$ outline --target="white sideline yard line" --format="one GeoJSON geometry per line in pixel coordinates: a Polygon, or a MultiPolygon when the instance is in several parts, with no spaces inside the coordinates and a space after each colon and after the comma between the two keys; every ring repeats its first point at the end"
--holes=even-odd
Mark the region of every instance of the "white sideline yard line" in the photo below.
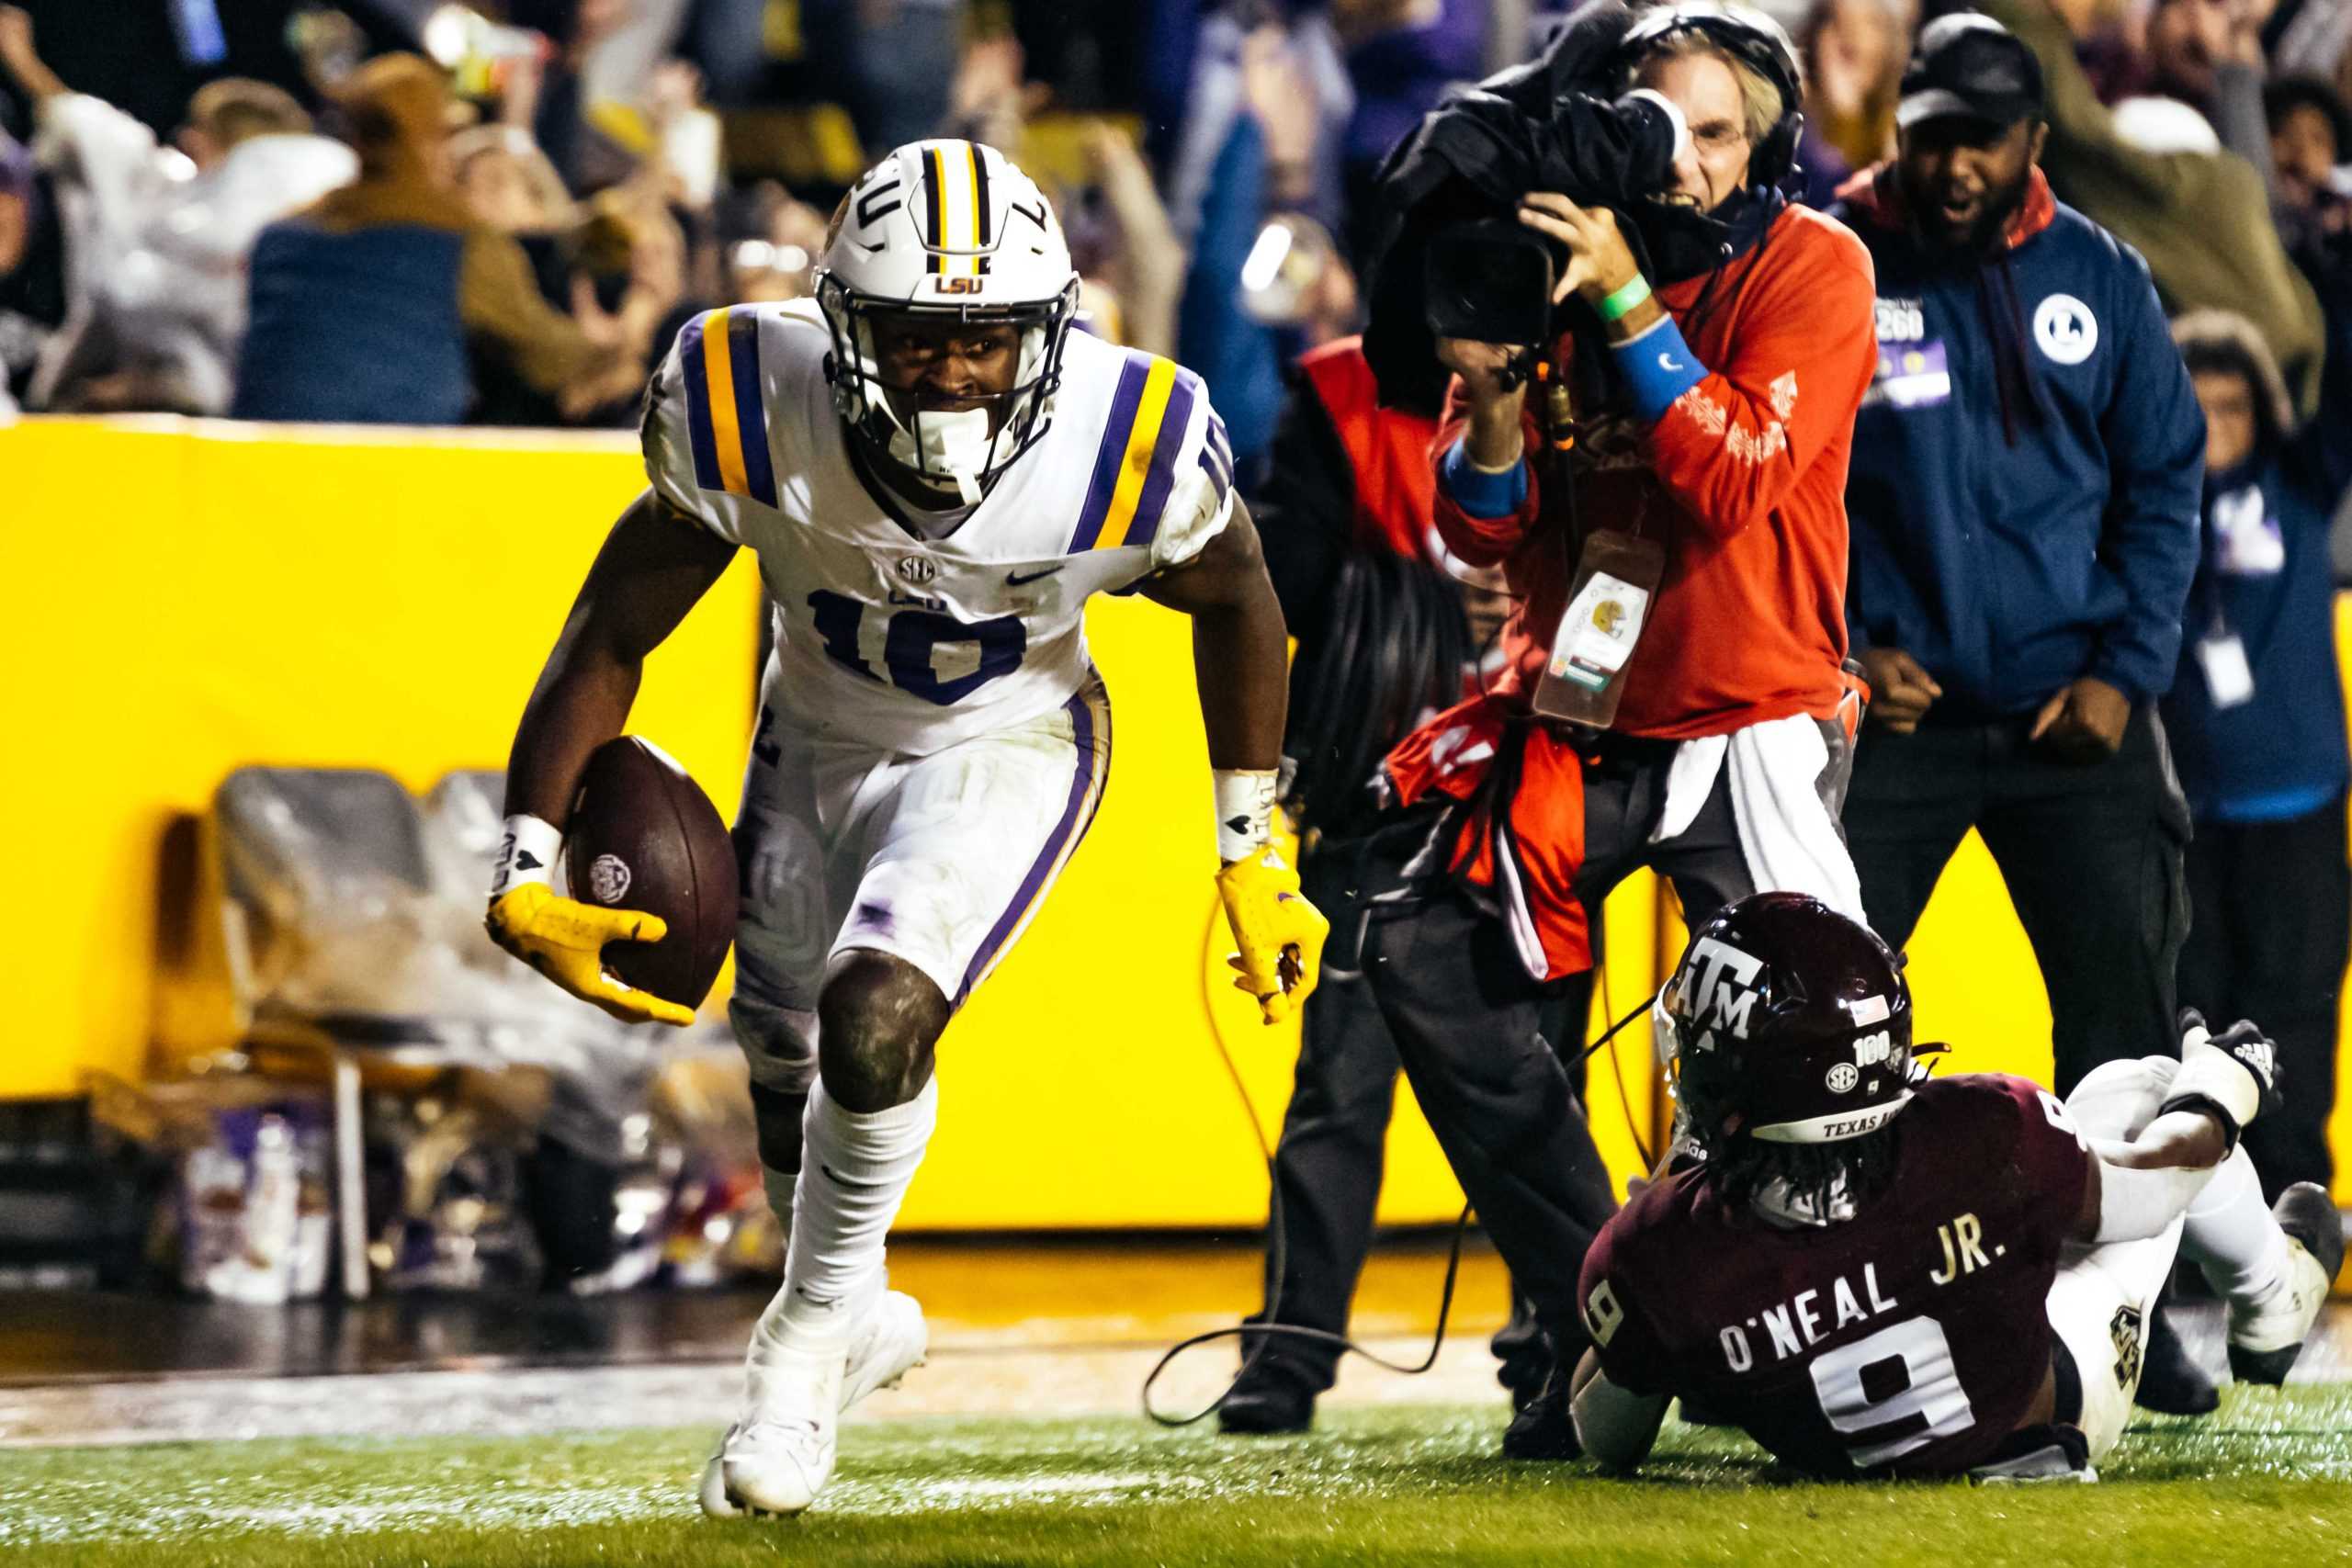
{"type": "MultiPolygon", "coordinates": [[[[0,1517],[0,1549],[14,1545],[189,1540],[241,1529],[319,1538],[463,1525],[515,1531],[679,1517],[693,1513],[691,1477],[649,1485],[582,1485],[570,1479],[521,1483],[462,1495],[407,1485],[361,1488],[358,1497],[330,1503],[293,1500],[275,1504],[243,1505],[176,1498],[147,1501],[74,1489],[35,1499],[0,1517]]],[[[852,1517],[975,1511],[1053,1502],[1090,1506],[1119,1498],[1166,1500],[1200,1497],[1216,1486],[1208,1477],[1136,1469],[1001,1478],[838,1479],[816,1506],[820,1514],[852,1517]]],[[[1287,1484],[1273,1483],[1270,1494],[1329,1483],[1304,1476],[1287,1484]]]]}
{"type": "MultiPolygon", "coordinates": [[[[0,1449],[98,1446],[198,1440],[361,1437],[540,1436],[555,1431],[703,1425],[721,1429],[733,1416],[741,1374],[735,1365],[679,1362],[599,1368],[486,1368],[280,1378],[173,1378],[0,1390],[0,1449]]],[[[1160,1347],[972,1348],[943,1345],[896,1390],[877,1393],[848,1415],[851,1423],[928,1416],[1073,1416],[1136,1414],[1142,1380],[1162,1352],[1160,1347]]],[[[1449,1337],[1430,1373],[1408,1378],[1349,1357],[1329,1404],[1472,1403],[1502,1399],[1484,1332],[1449,1337]]],[[[1162,1412],[1188,1416],[1217,1394],[1237,1363],[1229,1341],[1188,1352],[1154,1392],[1162,1412]]],[[[1427,1354],[1426,1337],[1374,1338],[1368,1348],[1410,1365],[1427,1354]]]]}
{"type": "MultiPolygon", "coordinates": [[[[298,1377],[174,1377],[0,1389],[0,1449],[87,1447],[220,1439],[416,1437],[521,1437],[634,1427],[722,1427],[733,1417],[741,1375],[735,1364],[701,1360],[595,1367],[521,1367],[490,1363],[458,1369],[298,1377]]],[[[847,1416],[851,1424],[937,1416],[1136,1415],[1141,1382],[1162,1352],[1160,1344],[1018,1344],[958,1325],[898,1390],[876,1393],[847,1416]]],[[[1329,1405],[1501,1403],[1485,1329],[1451,1334],[1430,1374],[1408,1377],[1346,1357],[1329,1405]]],[[[1237,1362],[1231,1340],[1190,1351],[1154,1391],[1161,1413],[1190,1416],[1220,1392],[1237,1362]]],[[[2293,1376],[2297,1382],[2339,1382],[2352,1376],[2352,1311],[2333,1306],[2293,1376]]],[[[2220,1367],[2221,1313],[2209,1303],[2181,1314],[2186,1341],[2201,1361],[2220,1367]]],[[[1368,1347],[1390,1359],[1412,1365],[1427,1353],[1426,1337],[1378,1336],[1368,1347]]]]}

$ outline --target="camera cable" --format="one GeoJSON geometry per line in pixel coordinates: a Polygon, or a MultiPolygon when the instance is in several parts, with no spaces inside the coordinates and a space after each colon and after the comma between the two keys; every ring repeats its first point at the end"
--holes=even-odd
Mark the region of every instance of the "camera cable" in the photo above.
{"type": "MultiPolygon", "coordinates": [[[[1191,1426],[1216,1413],[1254,1371],[1278,1337],[1336,1348],[1341,1354],[1354,1354],[1384,1369],[1408,1376],[1431,1371],[1444,1344],[1472,1209],[1466,1202],[1453,1224],[1430,1347],[1419,1362],[1408,1365],[1387,1359],[1340,1333],[1277,1322],[1287,1264],[1287,1235],[1282,1201],[1278,1145],[1269,1145],[1254,1100],[1220,1030],[1211,1030],[1222,1066],[1235,1091],[1269,1179],[1269,1277],[1272,1282],[1262,1320],[1205,1331],[1177,1341],[1163,1353],[1141,1383],[1141,1399],[1145,1416],[1159,1426],[1175,1429],[1191,1426]],[[1170,1416],[1153,1405],[1151,1391],[1179,1356],[1199,1346],[1226,1338],[1255,1339],[1232,1379],[1211,1402],[1188,1416],[1170,1416]]],[[[1656,997],[1654,993],[1566,1062],[1569,1066],[1587,1060],[1647,1011],[1656,997]]],[[[1203,964],[1203,997],[1214,1018],[1215,998],[1208,964],[1203,964]]],[[[1217,929],[1213,912],[1205,946],[1216,947],[1217,929]]]]}

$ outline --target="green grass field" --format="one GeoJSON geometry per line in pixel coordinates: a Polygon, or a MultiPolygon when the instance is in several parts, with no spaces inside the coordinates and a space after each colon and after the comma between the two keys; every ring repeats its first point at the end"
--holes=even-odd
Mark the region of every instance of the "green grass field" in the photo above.
{"type": "Polygon", "coordinates": [[[2151,1422],[2129,1435],[2098,1486],[1972,1489],[1946,1484],[1832,1486],[1780,1480],[1744,1439],[1669,1425],[1659,1461],[1641,1481],[1601,1480],[1584,1467],[1513,1464],[1494,1458],[1500,1410],[1396,1406],[1330,1414],[1312,1437],[1247,1442],[1150,1428],[1140,1420],[928,1420],[852,1426],[836,1488],[803,1520],[711,1524],[696,1515],[690,1489],[711,1434],[701,1430],[633,1429],[509,1439],[231,1442],[0,1452],[0,1562],[130,1568],[621,1563],[720,1568],[786,1562],[833,1564],[1474,1562],[1934,1564],[1934,1568],[2254,1563],[2283,1568],[2352,1556],[2352,1385],[2233,1392],[2213,1419],[2151,1422]]]}

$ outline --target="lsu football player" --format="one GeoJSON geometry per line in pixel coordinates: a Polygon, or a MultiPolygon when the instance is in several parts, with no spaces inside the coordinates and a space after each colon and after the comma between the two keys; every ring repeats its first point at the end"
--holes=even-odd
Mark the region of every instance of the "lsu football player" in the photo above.
{"type": "Polygon", "coordinates": [[[1270,840],[1286,683],[1284,624],[1235,483],[1228,441],[1197,377],[1173,364],[1072,331],[1080,288],[1057,219],[1039,188],[994,148],[945,139],[900,147],[861,178],[835,214],[812,301],[712,310],[686,325],[649,389],[641,433],[650,487],[618,520],[594,562],[523,716],[509,764],[506,832],[488,919],[503,946],[622,1019],[688,1022],[685,1010],[621,985],[601,968],[602,943],[662,935],[658,920],[568,900],[551,880],[569,807],[590,752],[623,729],[644,661],[744,547],[756,553],[775,627],[736,835],[744,893],[730,1021],[749,1060],[769,1199],[789,1236],[785,1282],[753,1332],[742,1412],[705,1471],[701,1501],[711,1515],[804,1510],[833,1471],[839,1412],[922,1359],[927,1336],[915,1303],[885,1288],[884,1241],[935,1124],[934,1048],[949,1020],[1016,941],[1095,816],[1110,770],[1111,709],[1082,632],[1090,595],[1134,591],[1189,615],[1213,777],[1218,890],[1240,950],[1233,964],[1270,1022],[1289,1015],[1314,988],[1326,925],[1270,840]]]}

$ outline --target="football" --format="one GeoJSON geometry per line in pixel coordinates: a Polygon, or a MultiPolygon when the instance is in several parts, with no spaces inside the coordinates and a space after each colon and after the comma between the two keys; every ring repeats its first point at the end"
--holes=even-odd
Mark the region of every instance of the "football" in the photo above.
{"type": "Polygon", "coordinates": [[[586,904],[656,914],[667,923],[666,934],[659,942],[614,942],[605,949],[605,966],[624,983],[688,1008],[698,1007],[718,976],[734,934],[738,910],[738,873],[729,833],[717,808],[677,761],[639,736],[623,736],[603,745],[590,758],[567,832],[566,852],[571,896],[586,904]]]}

